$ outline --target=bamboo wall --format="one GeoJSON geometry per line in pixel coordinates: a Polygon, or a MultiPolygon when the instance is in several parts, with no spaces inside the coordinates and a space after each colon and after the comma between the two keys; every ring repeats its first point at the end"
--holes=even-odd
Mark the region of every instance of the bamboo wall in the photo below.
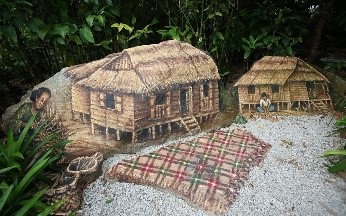
{"type": "Polygon", "coordinates": [[[288,85],[280,86],[279,87],[279,92],[277,93],[273,93],[272,90],[272,86],[270,85],[263,85],[259,86],[255,86],[255,94],[248,94],[248,86],[238,86],[238,88],[239,102],[243,104],[258,104],[261,98],[261,93],[264,92],[268,95],[270,100],[273,102],[286,102],[290,101],[290,93],[288,85]]]}
{"type": "Polygon", "coordinates": [[[154,103],[155,95],[148,96],[144,96],[138,95],[134,97],[134,113],[135,129],[137,130],[145,128],[162,122],[166,122],[172,119],[176,119],[182,116],[181,114],[180,93],[183,88],[189,92],[189,97],[192,101],[189,101],[189,115],[193,115],[197,116],[203,114],[214,113],[219,111],[219,96],[218,85],[217,81],[209,82],[209,95],[206,99],[207,103],[207,107],[203,108],[201,98],[201,86],[204,84],[196,83],[190,85],[186,85],[176,89],[172,89],[172,90],[166,93],[166,102],[163,106],[165,115],[162,116],[162,118],[156,118],[155,111],[156,110],[152,108],[156,106],[154,103]]]}
{"type": "Polygon", "coordinates": [[[109,109],[101,106],[100,95],[100,91],[92,91],[91,94],[91,122],[95,124],[103,126],[107,128],[113,128],[118,130],[127,131],[134,131],[134,99],[133,95],[126,94],[118,95],[116,97],[122,97],[121,102],[121,111],[109,109]]]}
{"type": "Polygon", "coordinates": [[[304,82],[291,82],[287,84],[287,85],[289,89],[290,101],[304,101],[309,100],[308,92],[307,90],[306,83],[304,82]]]}
{"type": "Polygon", "coordinates": [[[90,114],[90,91],[86,88],[80,86],[72,85],[71,94],[72,96],[71,101],[72,107],[72,111],[88,114],[90,114]]]}

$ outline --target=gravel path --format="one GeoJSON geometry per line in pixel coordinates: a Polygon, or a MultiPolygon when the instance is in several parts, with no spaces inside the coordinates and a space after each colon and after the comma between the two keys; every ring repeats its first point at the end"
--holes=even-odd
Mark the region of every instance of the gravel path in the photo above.
{"type": "MultiPolygon", "coordinates": [[[[326,150],[341,146],[342,140],[336,136],[331,134],[335,121],[329,116],[290,116],[279,118],[279,121],[271,121],[263,119],[252,120],[243,125],[232,125],[231,127],[238,127],[248,130],[256,137],[269,143],[273,146],[268,152],[262,167],[255,167],[250,172],[248,181],[241,190],[237,199],[231,207],[227,215],[346,215],[346,181],[335,175],[328,173],[324,165],[327,160],[318,157],[326,150]]],[[[84,215],[175,215],[207,215],[207,213],[190,206],[183,200],[169,193],[150,187],[125,183],[108,183],[101,177],[85,190],[84,203],[82,210],[84,215]]],[[[163,146],[156,146],[147,148],[135,155],[117,155],[105,161],[103,165],[103,170],[119,161],[156,150],[163,146]]],[[[184,140],[193,139],[189,137],[184,140]]],[[[177,139],[174,143],[181,141],[177,139]]],[[[169,142],[164,145],[173,144],[169,142]]]]}

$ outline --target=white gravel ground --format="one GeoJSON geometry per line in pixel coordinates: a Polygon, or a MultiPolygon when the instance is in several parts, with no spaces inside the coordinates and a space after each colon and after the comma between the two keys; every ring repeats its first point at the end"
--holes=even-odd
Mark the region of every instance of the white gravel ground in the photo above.
{"type": "MultiPolygon", "coordinates": [[[[331,116],[289,116],[287,117],[280,117],[280,121],[274,122],[262,119],[253,120],[243,125],[234,125],[230,127],[240,127],[252,132],[256,137],[262,139],[272,145],[265,158],[263,166],[253,168],[250,172],[248,180],[240,192],[239,196],[231,207],[227,215],[341,215],[346,215],[346,181],[335,175],[328,173],[325,167],[326,159],[318,157],[323,154],[324,150],[338,148],[343,141],[335,135],[331,135],[335,121],[331,120],[331,116]]],[[[120,215],[128,216],[137,215],[188,215],[208,215],[201,210],[191,207],[183,200],[169,193],[150,187],[125,183],[108,183],[101,177],[84,191],[84,204],[82,209],[83,215],[120,215]]],[[[103,165],[103,170],[119,161],[156,150],[162,146],[148,147],[136,155],[117,155],[105,161],[103,165]]],[[[164,144],[167,145],[181,141],[181,140],[164,144]]],[[[194,137],[184,138],[191,139],[194,137]]]]}

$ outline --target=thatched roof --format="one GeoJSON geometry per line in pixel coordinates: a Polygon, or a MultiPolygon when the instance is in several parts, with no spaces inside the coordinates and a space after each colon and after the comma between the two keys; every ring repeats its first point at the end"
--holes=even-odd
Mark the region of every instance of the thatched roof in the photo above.
{"type": "Polygon", "coordinates": [[[316,69],[309,65],[301,59],[294,57],[270,56],[266,56],[261,59],[254,63],[254,64],[247,73],[242,76],[236,83],[235,86],[246,85],[261,85],[270,84],[283,85],[287,82],[296,81],[324,81],[328,82],[327,78],[319,72],[316,69]]]}
{"type": "Polygon", "coordinates": [[[202,51],[194,47],[187,43],[172,40],[163,42],[156,44],[139,46],[127,49],[117,55],[86,64],[72,69],[64,73],[68,74],[72,74],[76,77],[82,77],[79,73],[90,75],[76,83],[79,85],[95,89],[131,93],[147,93],[159,90],[171,88],[178,84],[184,84],[206,80],[216,80],[220,79],[217,68],[212,58],[202,51]]]}
{"type": "Polygon", "coordinates": [[[64,69],[64,74],[68,77],[72,78],[75,81],[77,81],[90,76],[93,73],[99,68],[102,66],[106,63],[110,61],[110,59],[114,58],[120,55],[122,53],[114,53],[112,54],[111,54],[102,59],[93,61],[88,63],[81,64],[65,68],[64,69]]]}

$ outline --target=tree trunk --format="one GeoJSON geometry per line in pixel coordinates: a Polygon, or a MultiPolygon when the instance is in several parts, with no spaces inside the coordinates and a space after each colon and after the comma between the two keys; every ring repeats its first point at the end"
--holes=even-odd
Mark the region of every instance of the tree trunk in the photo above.
{"type": "Polygon", "coordinates": [[[326,22],[331,15],[334,2],[336,1],[334,0],[328,0],[328,1],[320,5],[321,8],[320,9],[319,17],[311,43],[309,55],[307,60],[309,63],[313,63],[315,60],[318,54],[318,50],[320,43],[323,30],[326,22]]]}

